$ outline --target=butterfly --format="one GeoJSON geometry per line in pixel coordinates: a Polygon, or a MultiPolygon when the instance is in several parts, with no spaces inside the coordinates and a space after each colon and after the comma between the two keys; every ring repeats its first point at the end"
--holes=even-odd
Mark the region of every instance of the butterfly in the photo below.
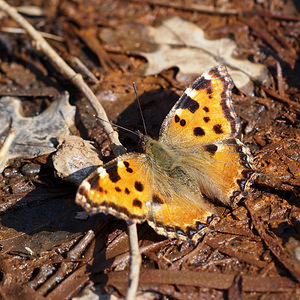
{"type": "Polygon", "coordinates": [[[120,156],[100,167],[86,178],[79,186],[76,197],[76,202],[93,214],[101,212],[115,216],[130,222],[140,223],[146,221],[159,234],[172,238],[195,241],[217,220],[215,201],[227,206],[231,206],[247,195],[247,191],[255,176],[252,157],[249,149],[237,137],[240,130],[240,123],[232,104],[232,94],[233,82],[225,66],[221,65],[213,68],[195,80],[193,84],[186,89],[164,120],[160,130],[159,139],[155,140],[148,136],[142,136],[142,142],[145,153],[128,153],[120,156]]]}

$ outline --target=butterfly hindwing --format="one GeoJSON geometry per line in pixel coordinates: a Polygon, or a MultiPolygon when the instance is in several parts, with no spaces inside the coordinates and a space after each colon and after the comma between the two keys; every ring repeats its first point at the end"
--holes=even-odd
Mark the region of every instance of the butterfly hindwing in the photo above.
{"type": "Polygon", "coordinates": [[[187,193],[178,193],[170,191],[167,197],[165,190],[161,190],[159,184],[155,184],[153,192],[152,202],[147,214],[147,220],[150,226],[152,226],[159,234],[167,236],[170,238],[176,238],[187,239],[196,241],[200,235],[198,235],[200,231],[202,235],[214,222],[214,211],[212,207],[206,203],[201,194],[194,194],[189,197],[187,193]]]}
{"type": "Polygon", "coordinates": [[[205,169],[205,179],[200,188],[202,192],[208,197],[212,199],[216,199],[228,206],[231,206],[239,201],[244,196],[246,196],[246,192],[250,184],[255,177],[255,173],[253,169],[252,158],[250,151],[245,145],[236,138],[228,139],[227,140],[201,147],[200,150],[202,154],[201,161],[198,165],[201,165],[199,172],[203,172],[205,169]]]}

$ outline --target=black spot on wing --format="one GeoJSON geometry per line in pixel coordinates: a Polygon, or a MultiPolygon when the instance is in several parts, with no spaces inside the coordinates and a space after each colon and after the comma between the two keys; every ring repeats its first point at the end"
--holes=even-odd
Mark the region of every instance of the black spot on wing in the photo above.
{"type": "Polygon", "coordinates": [[[142,183],[138,181],[136,181],[135,184],[135,189],[140,192],[142,192],[144,189],[144,187],[142,183]]]}
{"type": "Polygon", "coordinates": [[[207,124],[210,120],[210,118],[208,117],[204,117],[203,119],[207,124]]]}
{"type": "Polygon", "coordinates": [[[99,174],[97,172],[95,175],[88,179],[88,181],[90,185],[91,189],[92,189],[98,192],[103,193],[104,191],[103,187],[101,186],[99,182],[100,178],[99,174]]]}
{"type": "Polygon", "coordinates": [[[185,93],[184,93],[178,106],[178,108],[187,109],[192,113],[195,113],[199,108],[199,104],[198,102],[194,100],[185,93]]]}
{"type": "Polygon", "coordinates": [[[115,189],[117,192],[121,192],[121,189],[119,187],[115,187],[115,189]]]}
{"type": "Polygon", "coordinates": [[[193,83],[191,87],[196,90],[205,90],[205,91],[210,99],[212,99],[213,89],[211,80],[207,79],[203,78],[205,77],[201,77],[193,83]]]}
{"type": "Polygon", "coordinates": [[[214,155],[218,149],[217,145],[213,144],[210,144],[205,146],[205,150],[211,154],[212,155],[214,155]]]}
{"type": "Polygon", "coordinates": [[[130,192],[128,188],[126,186],[125,191],[125,192],[127,195],[131,193],[130,192]]]}
{"type": "Polygon", "coordinates": [[[200,127],[195,127],[194,130],[194,135],[197,136],[204,136],[205,135],[205,131],[200,127]]]}
{"type": "Polygon", "coordinates": [[[97,189],[96,190],[100,192],[101,193],[104,191],[102,187],[98,185],[93,187],[97,189]]]}
{"type": "Polygon", "coordinates": [[[106,170],[107,174],[108,174],[111,181],[115,183],[116,182],[120,180],[121,178],[118,173],[118,167],[116,162],[115,161],[113,165],[108,167],[106,170]]]}
{"type": "Polygon", "coordinates": [[[214,130],[216,134],[222,134],[223,132],[222,125],[221,124],[217,124],[213,126],[213,130],[214,130]]]}
{"type": "Polygon", "coordinates": [[[125,161],[123,163],[126,168],[126,170],[128,173],[132,173],[133,172],[132,168],[129,168],[129,162],[125,161]]]}
{"type": "Polygon", "coordinates": [[[209,112],[209,108],[205,106],[204,105],[203,109],[205,112],[209,112]]]}
{"type": "Polygon", "coordinates": [[[186,124],[186,122],[183,118],[180,122],[180,124],[183,128],[186,124]]]}
{"type": "Polygon", "coordinates": [[[140,200],[136,199],[134,199],[132,203],[133,206],[137,207],[142,208],[142,202],[140,200]]]}
{"type": "Polygon", "coordinates": [[[174,119],[177,124],[180,120],[179,116],[177,115],[175,115],[174,119]]]}
{"type": "Polygon", "coordinates": [[[87,198],[87,192],[88,192],[84,186],[80,186],[78,190],[78,194],[79,194],[87,198]]]}
{"type": "Polygon", "coordinates": [[[152,198],[153,203],[159,204],[163,204],[164,202],[163,201],[158,195],[154,194],[152,198]]]}

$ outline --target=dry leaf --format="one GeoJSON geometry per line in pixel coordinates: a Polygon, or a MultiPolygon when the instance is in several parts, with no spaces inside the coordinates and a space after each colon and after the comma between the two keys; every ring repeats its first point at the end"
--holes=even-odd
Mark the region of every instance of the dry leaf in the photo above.
{"type": "Polygon", "coordinates": [[[225,64],[237,87],[246,94],[253,94],[253,86],[252,81],[257,81],[263,83],[269,82],[268,70],[264,65],[251,62],[246,59],[235,59],[232,54],[236,46],[235,42],[228,38],[222,38],[214,40],[206,40],[204,31],[199,27],[193,23],[187,21],[176,16],[166,19],[157,27],[153,27],[139,24],[138,26],[131,23],[126,25],[116,33],[117,38],[113,38],[111,29],[102,31],[101,38],[111,44],[118,42],[123,50],[144,56],[148,60],[148,64],[143,66],[142,74],[146,76],[156,74],[165,69],[173,67],[179,67],[179,72],[176,79],[180,81],[188,81],[214,66],[221,64],[225,64]],[[124,39],[126,34],[126,42],[119,36],[124,34],[124,39]],[[140,43],[136,42],[140,36],[140,43]],[[132,36],[132,43],[129,42],[132,36]]]}
{"type": "Polygon", "coordinates": [[[7,130],[11,121],[11,130],[17,132],[9,147],[0,162],[0,173],[4,169],[10,159],[20,157],[31,158],[50,153],[55,151],[56,149],[53,143],[57,136],[64,134],[69,134],[69,128],[74,126],[75,108],[69,104],[68,100],[69,96],[65,93],[61,98],[51,104],[44,112],[37,116],[33,117],[23,117],[21,114],[21,101],[14,97],[2,97],[0,100],[0,122],[2,131],[0,134],[0,142],[2,146],[7,134],[7,130]]]}
{"type": "Polygon", "coordinates": [[[248,94],[252,92],[251,79],[257,81],[264,82],[268,80],[268,70],[264,65],[251,62],[245,59],[240,60],[233,57],[232,54],[236,46],[235,42],[228,38],[224,38],[213,40],[209,40],[205,38],[205,34],[203,30],[194,24],[178,17],[173,17],[165,20],[159,27],[149,27],[149,36],[160,46],[154,53],[141,52],[139,53],[146,57],[149,63],[145,71],[145,75],[150,75],[158,73],[162,70],[174,66],[178,66],[180,70],[177,79],[184,78],[186,74],[195,74],[196,76],[216,65],[223,63],[228,66],[229,72],[238,88],[248,94]]]}

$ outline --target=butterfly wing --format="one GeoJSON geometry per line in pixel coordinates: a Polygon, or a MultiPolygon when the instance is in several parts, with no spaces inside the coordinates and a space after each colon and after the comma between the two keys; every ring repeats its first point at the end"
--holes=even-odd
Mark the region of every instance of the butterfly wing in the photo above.
{"type": "Polygon", "coordinates": [[[141,154],[129,153],[116,158],[103,166],[101,166],[81,183],[76,196],[76,202],[93,214],[100,212],[110,214],[128,221],[133,221],[140,223],[146,219],[146,205],[151,201],[152,193],[152,180],[151,171],[147,163],[145,155],[141,154]]]}
{"type": "Polygon", "coordinates": [[[193,191],[181,184],[178,180],[170,178],[167,179],[163,177],[158,173],[153,173],[153,191],[151,205],[148,206],[147,215],[147,221],[159,234],[167,236],[170,238],[178,238],[187,240],[197,241],[203,234],[207,230],[216,222],[217,218],[215,218],[215,208],[209,201],[205,200],[201,193],[193,191]]]}
{"type": "Polygon", "coordinates": [[[234,86],[230,76],[227,71],[225,66],[220,66],[212,69],[198,78],[185,92],[172,109],[165,119],[161,128],[160,137],[160,141],[169,146],[176,151],[182,156],[181,163],[188,166],[195,172],[199,171],[199,183],[201,192],[210,198],[216,198],[225,204],[229,205],[237,201],[244,193],[247,189],[254,176],[251,153],[248,149],[241,141],[236,138],[240,128],[240,123],[234,110],[232,103],[231,91],[234,86]]]}
{"type": "Polygon", "coordinates": [[[213,209],[209,203],[206,204],[200,193],[191,193],[188,189],[180,188],[180,191],[176,191],[178,184],[177,180],[170,181],[170,178],[166,178],[156,168],[155,162],[150,163],[144,154],[129,153],[121,156],[106,164],[101,166],[84,180],[79,187],[76,197],[76,203],[79,204],[92,214],[100,212],[113,215],[129,222],[135,222],[139,223],[147,220],[150,225],[155,229],[157,233],[171,238],[178,237],[176,238],[196,240],[196,233],[205,231],[211,223],[213,218],[213,209]],[[199,197],[198,201],[194,200],[199,197]],[[198,204],[202,202],[202,206],[198,204]]]}
{"type": "Polygon", "coordinates": [[[187,144],[188,146],[202,144],[208,144],[212,143],[236,136],[239,130],[240,124],[232,105],[231,95],[231,91],[234,86],[230,76],[227,71],[225,66],[220,66],[212,69],[208,72],[201,75],[183,94],[171,110],[163,122],[160,133],[160,140],[167,145],[182,145],[187,144]]]}

